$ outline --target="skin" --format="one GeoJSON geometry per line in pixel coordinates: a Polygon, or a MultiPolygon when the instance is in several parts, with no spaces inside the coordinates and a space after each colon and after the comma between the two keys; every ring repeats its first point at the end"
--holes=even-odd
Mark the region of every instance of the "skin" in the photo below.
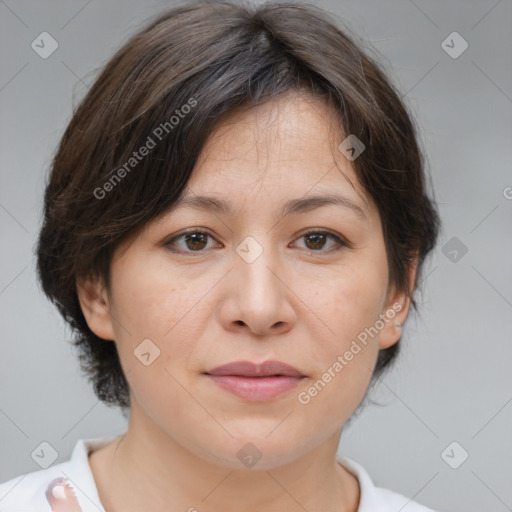
{"type": "Polygon", "coordinates": [[[147,224],[143,231],[117,248],[111,264],[112,284],[108,291],[100,281],[78,282],[79,299],[89,326],[99,337],[115,341],[130,388],[132,406],[127,432],[88,457],[105,510],[135,510],[262,511],[357,511],[360,495],[357,479],[335,460],[343,425],[357,407],[368,388],[379,350],[397,343],[402,331],[394,322],[404,322],[410,306],[406,294],[389,286],[387,258],[379,213],[358,182],[351,162],[336,148],[344,138],[329,107],[318,99],[296,92],[223,119],[209,139],[186,190],[196,195],[211,195],[234,203],[232,215],[181,207],[147,224]],[[203,372],[236,359],[260,362],[270,359],[280,360],[299,368],[306,376],[295,389],[267,402],[248,402],[219,388],[203,372]],[[400,303],[401,309],[306,406],[298,402],[298,393],[309,389],[363,331],[394,306],[400,303]],[[279,214],[286,200],[336,191],[362,208],[364,218],[346,206],[330,205],[283,217],[279,214]],[[250,264],[238,255],[235,248],[249,235],[261,245],[263,253],[250,264]],[[151,339],[161,354],[147,367],[133,353],[143,339],[151,339]],[[254,444],[263,456],[252,468],[245,468],[236,454],[248,441],[254,444]],[[187,228],[195,228],[212,236],[187,243],[184,237],[167,247],[163,242],[187,228]],[[352,247],[339,246],[330,236],[318,241],[304,234],[322,228],[348,239],[352,247]]]}

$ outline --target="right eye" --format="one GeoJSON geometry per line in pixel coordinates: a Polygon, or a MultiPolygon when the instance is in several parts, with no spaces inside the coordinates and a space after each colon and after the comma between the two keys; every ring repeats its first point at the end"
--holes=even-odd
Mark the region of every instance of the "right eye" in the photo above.
{"type": "Polygon", "coordinates": [[[197,228],[192,228],[174,236],[164,244],[166,247],[170,247],[170,250],[174,252],[193,253],[202,253],[207,245],[209,237],[213,239],[212,235],[207,232],[198,230],[197,228]],[[181,245],[177,251],[172,247],[177,245],[181,245]]]}

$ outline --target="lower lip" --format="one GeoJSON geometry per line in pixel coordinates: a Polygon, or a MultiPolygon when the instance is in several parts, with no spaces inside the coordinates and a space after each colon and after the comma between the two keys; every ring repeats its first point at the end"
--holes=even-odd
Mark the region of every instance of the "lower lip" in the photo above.
{"type": "Polygon", "coordinates": [[[216,384],[225,390],[241,398],[251,401],[265,401],[275,398],[296,387],[303,378],[297,377],[282,376],[272,377],[248,377],[228,375],[229,376],[220,376],[207,374],[216,384]]]}

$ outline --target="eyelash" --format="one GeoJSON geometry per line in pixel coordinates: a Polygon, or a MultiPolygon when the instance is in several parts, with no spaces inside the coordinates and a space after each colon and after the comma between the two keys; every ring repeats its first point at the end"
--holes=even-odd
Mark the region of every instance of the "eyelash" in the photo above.
{"type": "MultiPolygon", "coordinates": [[[[333,238],[337,244],[336,248],[325,251],[323,250],[312,250],[304,249],[310,253],[329,254],[339,251],[343,248],[351,248],[352,246],[348,241],[333,232],[326,230],[314,230],[303,233],[298,239],[314,234],[321,234],[333,238]]],[[[209,232],[200,230],[196,228],[192,228],[179,233],[162,244],[167,247],[171,247],[176,241],[188,235],[199,234],[204,234],[212,238],[214,238],[209,232]]],[[[178,250],[170,249],[173,253],[178,253],[196,255],[203,255],[206,251],[206,249],[196,251],[186,250],[178,250]]]]}

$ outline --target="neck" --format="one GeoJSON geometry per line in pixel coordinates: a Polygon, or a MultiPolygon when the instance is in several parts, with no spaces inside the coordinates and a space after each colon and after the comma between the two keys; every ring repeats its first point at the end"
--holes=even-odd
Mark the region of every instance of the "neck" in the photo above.
{"type": "Polygon", "coordinates": [[[310,511],[357,512],[359,500],[359,486],[356,478],[335,460],[341,429],[323,444],[290,463],[268,469],[234,469],[219,463],[219,459],[208,453],[197,454],[178,443],[170,436],[132,410],[129,427],[126,433],[108,445],[103,453],[102,470],[98,466],[101,459],[90,460],[101,500],[107,512],[151,510],[176,510],[204,512],[222,510],[244,510],[248,512],[275,512],[285,510],[310,511]]]}

